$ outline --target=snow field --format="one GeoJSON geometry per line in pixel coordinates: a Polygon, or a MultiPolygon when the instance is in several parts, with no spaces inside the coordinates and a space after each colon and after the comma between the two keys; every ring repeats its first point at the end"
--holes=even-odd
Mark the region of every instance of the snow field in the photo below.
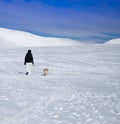
{"type": "Polygon", "coordinates": [[[25,54],[28,48],[6,49],[0,50],[0,114],[0,123],[3,124],[119,124],[120,122],[120,58],[120,46],[116,45],[112,46],[94,45],[84,45],[80,47],[55,47],[31,48],[35,61],[35,65],[32,69],[32,73],[29,77],[25,75],[25,68],[23,64],[25,54]],[[42,70],[44,67],[48,67],[50,73],[46,76],[42,76],[42,70]]]}

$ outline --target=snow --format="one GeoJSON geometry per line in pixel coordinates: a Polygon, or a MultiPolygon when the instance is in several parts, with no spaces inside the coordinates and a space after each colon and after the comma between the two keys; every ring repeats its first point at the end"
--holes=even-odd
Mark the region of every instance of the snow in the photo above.
{"type": "Polygon", "coordinates": [[[11,47],[34,47],[38,46],[36,47],[41,46],[68,46],[79,45],[80,43],[80,42],[70,39],[65,38],[61,38],[47,37],[38,36],[31,33],[26,32],[17,30],[13,30],[4,28],[0,28],[0,44],[3,46],[0,46],[0,48],[11,47]]]}
{"type": "Polygon", "coordinates": [[[117,39],[108,40],[110,41],[105,42],[105,44],[120,44],[120,38],[115,38],[117,39]]]}
{"type": "Polygon", "coordinates": [[[31,48],[35,61],[35,65],[32,69],[32,73],[29,77],[25,75],[24,57],[27,51],[28,47],[18,48],[12,48],[0,49],[0,113],[0,124],[120,124],[120,53],[120,45],[85,45],[83,46],[76,46],[42,47],[31,48]],[[48,67],[49,71],[48,76],[43,76],[42,71],[44,67],[48,67]]]}

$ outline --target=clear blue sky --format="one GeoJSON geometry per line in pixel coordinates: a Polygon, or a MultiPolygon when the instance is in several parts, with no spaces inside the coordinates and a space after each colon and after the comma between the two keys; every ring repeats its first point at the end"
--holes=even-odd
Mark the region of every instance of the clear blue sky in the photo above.
{"type": "Polygon", "coordinates": [[[120,0],[0,0],[0,27],[2,27],[21,30],[44,36],[62,37],[71,38],[79,40],[86,42],[103,42],[110,39],[120,37],[120,0]]]}

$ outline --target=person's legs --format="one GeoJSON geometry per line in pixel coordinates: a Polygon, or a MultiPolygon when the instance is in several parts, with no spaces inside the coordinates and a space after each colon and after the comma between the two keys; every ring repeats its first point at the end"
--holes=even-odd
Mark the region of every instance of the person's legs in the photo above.
{"type": "Polygon", "coordinates": [[[32,63],[26,63],[26,75],[30,75],[31,73],[31,69],[32,63]]]}

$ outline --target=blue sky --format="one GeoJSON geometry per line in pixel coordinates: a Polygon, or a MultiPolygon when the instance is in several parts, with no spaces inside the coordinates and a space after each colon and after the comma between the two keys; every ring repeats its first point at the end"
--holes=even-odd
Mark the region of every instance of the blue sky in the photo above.
{"type": "Polygon", "coordinates": [[[98,43],[106,41],[113,38],[117,38],[120,37],[120,1],[118,0],[0,0],[0,27],[15,29],[19,30],[28,31],[35,34],[45,36],[59,37],[63,37],[75,39],[86,42],[96,42],[98,43]]]}

